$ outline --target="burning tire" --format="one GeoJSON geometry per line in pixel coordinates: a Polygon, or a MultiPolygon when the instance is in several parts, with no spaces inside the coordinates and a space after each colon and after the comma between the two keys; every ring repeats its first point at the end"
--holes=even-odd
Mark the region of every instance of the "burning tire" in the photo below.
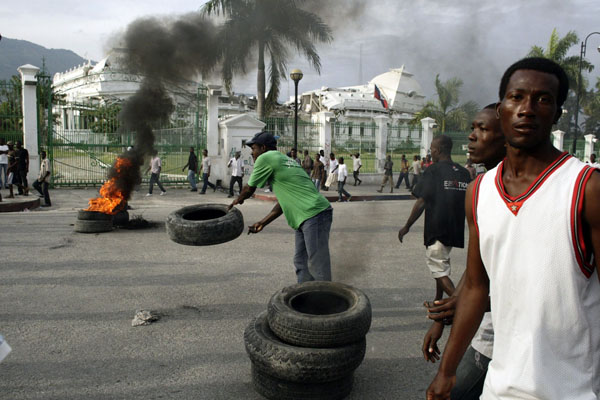
{"type": "Polygon", "coordinates": [[[217,204],[202,204],[182,208],[169,214],[166,220],[166,224],[167,232],[171,240],[180,244],[198,246],[220,244],[237,238],[244,231],[244,223],[242,214],[238,209],[234,208],[227,212],[227,205],[217,204]]]}
{"type": "Polygon", "coordinates": [[[129,221],[129,215],[128,211],[124,210],[117,213],[113,218],[113,225],[121,227],[127,225],[129,221]]]}
{"type": "Polygon", "coordinates": [[[321,400],[340,400],[348,396],[352,389],[353,379],[353,375],[350,374],[336,381],[319,383],[300,383],[287,381],[276,378],[269,375],[256,368],[253,363],[252,368],[252,380],[256,391],[268,399],[275,400],[296,400],[300,399],[321,400]]]}
{"type": "Polygon", "coordinates": [[[78,210],[77,220],[103,221],[112,221],[113,217],[112,215],[95,211],[78,210]]]}
{"type": "Polygon", "coordinates": [[[366,343],[364,338],[354,343],[336,348],[319,349],[293,346],[283,342],[273,334],[268,325],[266,311],[254,318],[244,332],[246,350],[255,368],[264,374],[280,380],[300,383],[331,382],[343,379],[352,373],[361,363],[365,355],[366,343]]]}
{"type": "Polygon", "coordinates": [[[98,233],[111,231],[113,227],[112,220],[76,220],[74,230],[81,233],[98,233]]]}
{"type": "Polygon", "coordinates": [[[335,282],[315,281],[294,285],[283,289],[273,295],[268,303],[268,319],[271,330],[283,341],[299,346],[325,348],[341,346],[362,340],[370,328],[371,320],[371,307],[369,299],[362,291],[347,285],[335,282]]]}

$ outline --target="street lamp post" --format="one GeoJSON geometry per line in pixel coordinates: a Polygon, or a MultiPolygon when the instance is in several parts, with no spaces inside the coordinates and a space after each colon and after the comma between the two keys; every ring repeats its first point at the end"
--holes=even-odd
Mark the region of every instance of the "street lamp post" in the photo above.
{"type": "Polygon", "coordinates": [[[303,75],[302,71],[298,69],[293,69],[290,74],[291,79],[294,81],[295,87],[294,110],[294,148],[298,151],[297,139],[298,123],[298,82],[302,79],[303,75]]]}
{"type": "MultiPolygon", "coordinates": [[[[576,155],[576,143],[579,131],[578,119],[579,113],[580,95],[582,83],[582,65],[586,52],[587,41],[589,37],[595,34],[600,34],[600,32],[592,32],[586,36],[585,40],[581,44],[581,48],[580,53],[578,75],[578,88],[576,94],[575,120],[575,134],[573,139],[571,153],[576,155]]],[[[600,53],[600,46],[598,50],[600,53]]]]}

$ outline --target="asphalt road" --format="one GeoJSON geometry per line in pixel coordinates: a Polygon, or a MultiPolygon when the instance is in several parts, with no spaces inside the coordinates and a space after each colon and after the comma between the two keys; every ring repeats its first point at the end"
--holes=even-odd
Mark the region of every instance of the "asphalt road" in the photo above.
{"type": "MultiPolygon", "coordinates": [[[[84,208],[96,190],[51,190],[53,208],[0,215],[0,331],[14,350],[0,365],[0,399],[263,399],[251,388],[250,363],[244,350],[243,331],[251,318],[266,309],[268,298],[278,289],[296,283],[292,263],[294,235],[282,217],[257,235],[244,235],[228,243],[207,247],[182,246],[169,240],[163,223],[167,215],[178,208],[197,203],[229,203],[225,195],[218,192],[200,196],[183,189],[171,189],[166,196],[144,197],[145,190],[134,193],[131,212],[157,224],[148,230],[120,230],[99,234],[82,234],[72,231],[78,209],[84,208]],[[157,310],[164,316],[150,326],[132,327],[131,322],[137,309],[157,310]]],[[[423,220],[418,221],[401,245],[396,233],[411,211],[413,200],[334,203],[334,219],[330,241],[334,279],[365,290],[373,305],[373,323],[367,338],[367,355],[355,373],[355,387],[348,399],[421,399],[438,366],[424,362],[421,352],[422,338],[429,325],[421,302],[433,297],[435,284],[424,264],[423,220]]],[[[267,214],[273,203],[251,199],[240,207],[247,226],[267,214]]],[[[466,250],[452,250],[455,283],[464,270],[466,250]]],[[[370,192],[377,188],[360,186],[361,191],[370,192]]]]}

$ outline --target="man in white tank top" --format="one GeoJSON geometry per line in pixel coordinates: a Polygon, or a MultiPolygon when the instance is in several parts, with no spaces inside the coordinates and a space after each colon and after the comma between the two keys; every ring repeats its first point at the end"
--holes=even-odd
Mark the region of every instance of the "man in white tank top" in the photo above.
{"type": "Polygon", "coordinates": [[[507,143],[507,157],[499,166],[476,179],[467,191],[466,212],[469,228],[469,247],[464,285],[459,296],[456,316],[438,373],[427,391],[427,399],[448,399],[456,378],[456,368],[484,314],[489,293],[494,330],[494,348],[481,399],[599,400],[600,396],[600,281],[593,255],[600,252],[600,189],[600,174],[573,157],[554,148],[550,139],[551,127],[559,119],[568,90],[568,79],[563,69],[552,61],[540,58],[528,58],[513,64],[505,73],[501,81],[497,111],[507,143]]]}

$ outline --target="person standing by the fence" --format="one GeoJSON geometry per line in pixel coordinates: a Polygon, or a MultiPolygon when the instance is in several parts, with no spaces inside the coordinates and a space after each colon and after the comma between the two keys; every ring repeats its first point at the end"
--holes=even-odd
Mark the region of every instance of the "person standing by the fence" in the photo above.
{"type": "Polygon", "coordinates": [[[160,158],[156,150],[154,150],[151,158],[150,165],[146,171],[146,173],[151,170],[151,175],[149,183],[149,191],[146,195],[146,197],[152,196],[153,188],[155,182],[161,190],[161,196],[166,194],[166,191],[159,180],[162,167],[162,163],[160,158]]]}
{"type": "Polygon", "coordinates": [[[29,168],[29,155],[28,150],[22,147],[22,143],[18,140],[16,143],[17,171],[18,193],[28,197],[29,192],[27,176],[29,168]]]}
{"type": "Polygon", "coordinates": [[[184,171],[187,166],[188,170],[188,179],[190,183],[192,192],[196,192],[197,190],[196,175],[198,171],[198,164],[197,157],[194,151],[194,147],[190,147],[190,152],[187,164],[183,167],[182,171],[184,171]]]}
{"type": "Polygon", "coordinates": [[[352,155],[351,156],[353,160],[353,170],[354,186],[357,186],[357,181],[359,186],[362,182],[362,181],[359,177],[360,169],[362,166],[362,164],[359,153],[356,153],[352,155]]]}
{"type": "Polygon", "coordinates": [[[7,180],[8,160],[8,153],[9,149],[6,143],[4,138],[0,138],[0,188],[8,188],[7,180]]]}
{"type": "Polygon", "coordinates": [[[344,188],[345,183],[348,176],[347,167],[344,163],[344,158],[340,157],[338,162],[338,171],[337,175],[338,183],[338,191],[339,197],[338,201],[342,203],[344,194],[347,198],[346,201],[350,201],[352,196],[344,188]]]}
{"type": "Polygon", "coordinates": [[[211,161],[208,156],[208,152],[205,148],[202,153],[203,156],[202,161],[202,166],[201,166],[203,181],[203,188],[199,194],[203,195],[206,191],[207,187],[211,187],[216,192],[216,185],[209,182],[209,180],[211,169],[211,161]]]}
{"type": "Polygon", "coordinates": [[[241,155],[241,151],[236,151],[234,158],[231,158],[227,166],[232,168],[229,188],[229,192],[228,199],[234,196],[233,188],[236,182],[238,183],[239,191],[241,194],[243,183],[243,178],[244,174],[243,167],[243,163],[240,157],[241,155]]]}
{"type": "Polygon", "coordinates": [[[421,161],[418,159],[421,158],[417,155],[416,154],[413,158],[412,168],[413,174],[413,178],[411,182],[411,190],[413,189],[418,182],[421,172],[421,161]]]}
{"type": "Polygon", "coordinates": [[[307,173],[310,177],[313,168],[314,162],[310,156],[308,150],[304,150],[304,158],[302,162],[302,167],[307,173]]]}
{"type": "Polygon", "coordinates": [[[14,149],[12,140],[6,143],[9,149],[7,156],[8,156],[7,180],[9,191],[9,196],[6,198],[14,198],[13,185],[15,178],[17,170],[17,165],[16,152],[14,149]]]}
{"type": "Polygon", "coordinates": [[[329,188],[333,183],[333,182],[337,180],[337,176],[338,162],[335,158],[335,157],[334,153],[330,153],[329,168],[328,173],[329,171],[329,174],[327,179],[325,183],[325,190],[329,190],[329,188]]]}
{"type": "Polygon", "coordinates": [[[39,192],[40,196],[44,198],[45,204],[41,205],[43,207],[51,207],[51,202],[49,194],[49,185],[51,173],[51,167],[49,161],[46,157],[46,152],[42,150],[40,154],[43,161],[40,164],[40,172],[37,180],[33,183],[33,187],[39,192]]]}
{"type": "Polygon", "coordinates": [[[325,172],[325,167],[320,158],[318,152],[315,157],[315,161],[314,162],[312,171],[310,175],[312,180],[316,187],[317,191],[320,191],[321,185],[324,180],[325,172]]]}
{"type": "Polygon", "coordinates": [[[393,164],[394,164],[392,160],[391,155],[387,155],[387,157],[386,161],[384,165],[384,175],[383,180],[381,184],[381,188],[376,191],[380,193],[384,190],[383,189],[388,181],[389,179],[390,185],[390,193],[393,193],[393,164]]]}

